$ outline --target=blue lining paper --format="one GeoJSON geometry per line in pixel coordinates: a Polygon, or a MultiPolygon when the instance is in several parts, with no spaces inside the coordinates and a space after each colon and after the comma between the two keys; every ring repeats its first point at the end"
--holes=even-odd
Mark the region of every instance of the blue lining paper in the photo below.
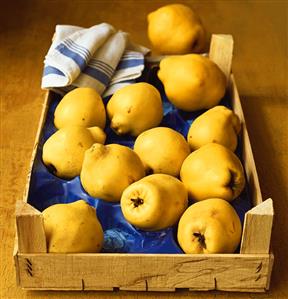
{"type": "MultiPolygon", "coordinates": [[[[89,196],[84,190],[81,185],[79,177],[69,180],[63,180],[51,174],[42,162],[42,148],[44,143],[56,130],[53,123],[54,111],[61,98],[60,96],[55,94],[48,110],[46,121],[40,138],[36,156],[33,166],[28,197],[28,202],[37,209],[41,211],[53,204],[74,202],[79,199],[83,199],[96,209],[97,216],[104,230],[104,244],[102,252],[137,253],[184,253],[178,245],[176,236],[177,230],[177,226],[154,232],[147,232],[139,230],[128,223],[123,217],[119,203],[112,203],[103,201],[89,196]]],[[[157,68],[146,67],[139,81],[144,81],[154,85],[160,91],[163,102],[164,116],[160,126],[164,126],[169,127],[179,132],[186,138],[191,122],[204,111],[188,113],[178,110],[167,100],[163,87],[157,76],[157,68]]],[[[244,215],[251,208],[251,204],[248,194],[247,186],[240,196],[232,202],[233,207],[235,208],[243,225],[244,215]]],[[[135,138],[128,136],[117,136],[109,127],[108,122],[105,129],[107,136],[106,144],[113,143],[118,143],[133,148],[135,138]]],[[[231,108],[227,96],[222,99],[220,104],[231,108]]],[[[237,147],[236,154],[241,157],[240,145],[237,147]]],[[[106,105],[109,99],[104,99],[106,105]]]]}

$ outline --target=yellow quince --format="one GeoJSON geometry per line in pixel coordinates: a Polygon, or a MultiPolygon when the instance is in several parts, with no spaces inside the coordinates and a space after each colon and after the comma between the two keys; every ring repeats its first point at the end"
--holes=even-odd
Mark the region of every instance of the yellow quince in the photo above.
{"type": "Polygon", "coordinates": [[[224,95],[226,88],[226,77],[219,67],[213,61],[206,57],[196,54],[188,54],[186,55],[170,56],[161,60],[158,75],[164,86],[165,92],[170,102],[171,102],[178,108],[187,111],[194,111],[204,109],[209,109],[218,104],[224,95]]]}
{"type": "Polygon", "coordinates": [[[205,43],[205,31],[198,15],[188,6],[181,4],[171,4],[162,7],[150,13],[147,18],[148,20],[148,36],[154,49],[161,54],[184,54],[193,52],[197,53],[203,50],[205,43]]]}

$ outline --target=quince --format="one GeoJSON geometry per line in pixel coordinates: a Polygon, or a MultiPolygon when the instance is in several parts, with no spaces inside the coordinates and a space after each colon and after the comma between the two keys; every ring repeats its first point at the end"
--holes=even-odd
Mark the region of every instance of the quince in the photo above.
{"type": "Polygon", "coordinates": [[[168,174],[174,176],[179,176],[181,166],[184,160],[190,153],[189,146],[185,139],[181,134],[174,130],[170,128],[164,127],[157,127],[146,131],[139,135],[136,140],[134,146],[134,150],[138,155],[142,161],[145,167],[147,173],[161,173],[168,174]]]}
{"type": "Polygon", "coordinates": [[[106,135],[102,129],[98,127],[87,128],[78,126],[69,126],[60,129],[50,136],[44,144],[43,149],[42,158],[44,163],[53,174],[61,178],[70,179],[80,174],[85,151],[91,147],[95,142],[104,143],[106,138],[106,135]]]}
{"type": "Polygon", "coordinates": [[[111,122],[111,128],[119,135],[129,134],[133,136],[137,136],[144,131],[153,127],[156,127],[161,122],[163,115],[162,103],[160,94],[156,88],[150,84],[144,82],[140,82],[126,86],[116,91],[107,104],[107,112],[111,122]]]}
{"type": "Polygon", "coordinates": [[[224,106],[215,106],[201,115],[195,119],[191,125],[188,133],[187,140],[192,150],[195,150],[208,143],[214,142],[215,143],[221,144],[233,151],[237,148],[237,135],[239,134],[241,127],[240,121],[237,115],[232,111],[224,106]]]}
{"type": "Polygon", "coordinates": [[[157,75],[164,85],[165,92],[168,98],[176,107],[185,111],[194,111],[204,109],[209,109],[218,104],[224,95],[226,88],[226,77],[219,67],[212,61],[208,58],[197,54],[188,54],[186,55],[172,56],[162,59],[160,63],[160,68],[157,75]]]}
{"type": "Polygon", "coordinates": [[[171,176],[164,174],[154,174],[145,177],[126,188],[123,193],[121,199],[121,207],[123,214],[127,221],[139,228],[152,231],[166,228],[175,224],[187,207],[188,203],[188,194],[183,184],[177,179],[171,176]]]}
{"type": "Polygon", "coordinates": [[[56,204],[49,207],[42,212],[44,220],[44,226],[47,242],[47,247],[49,253],[89,253],[98,252],[101,250],[103,242],[103,231],[100,223],[98,220],[95,209],[88,204],[83,200],[79,200],[75,202],[64,204],[56,204]]]}
{"type": "Polygon", "coordinates": [[[144,167],[138,155],[131,149],[125,146],[117,144],[110,144],[105,146],[99,143],[94,145],[86,151],[80,176],[80,179],[83,187],[90,196],[112,202],[120,201],[121,196],[124,189],[134,182],[144,177],[145,173],[144,167]]]}
{"type": "Polygon", "coordinates": [[[215,197],[224,199],[228,201],[231,201],[240,195],[245,185],[245,179],[243,167],[238,157],[230,150],[222,145],[215,143],[210,143],[201,147],[197,150],[193,152],[185,159],[181,168],[180,175],[181,180],[184,184],[188,192],[190,198],[199,201],[209,198],[215,197]]]}
{"type": "Polygon", "coordinates": [[[73,125],[86,127],[90,127],[97,126],[104,129],[106,122],[106,114],[104,105],[102,99],[95,89],[86,87],[80,87],[82,88],[77,88],[67,93],[62,99],[57,106],[54,115],[54,123],[57,129],[68,126],[73,125]]]}
{"type": "Polygon", "coordinates": [[[186,210],[180,219],[178,227],[178,232],[177,236],[179,244],[185,253],[193,254],[204,253],[234,253],[240,242],[242,229],[240,220],[235,210],[229,203],[222,199],[216,198],[211,198],[200,202],[195,203],[186,210]]]}
{"type": "Polygon", "coordinates": [[[205,45],[205,32],[199,17],[190,7],[182,4],[172,4],[161,7],[148,15],[148,36],[153,47],[157,51],[162,54],[183,54],[202,51],[205,45]]]}

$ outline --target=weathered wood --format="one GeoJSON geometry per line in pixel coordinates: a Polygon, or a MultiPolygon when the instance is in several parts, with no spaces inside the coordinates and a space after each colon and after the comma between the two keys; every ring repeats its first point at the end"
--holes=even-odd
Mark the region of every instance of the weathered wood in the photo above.
{"type": "Polygon", "coordinates": [[[271,278],[274,262],[274,255],[272,252],[270,255],[270,259],[268,273],[267,280],[266,289],[269,290],[270,288],[271,278]]]}
{"type": "Polygon", "coordinates": [[[44,100],[43,107],[39,121],[38,127],[36,135],[32,152],[31,157],[28,173],[27,177],[26,184],[23,195],[23,202],[27,202],[29,190],[31,175],[34,162],[36,155],[40,137],[42,133],[42,129],[43,129],[48,111],[49,105],[53,97],[53,93],[47,91],[46,95],[44,100]]]}
{"type": "Polygon", "coordinates": [[[232,63],[233,53],[233,47],[234,43],[232,35],[220,34],[212,34],[209,53],[209,58],[213,61],[218,65],[225,75],[227,79],[227,86],[229,83],[232,63]]]}
{"type": "Polygon", "coordinates": [[[257,206],[253,208],[245,214],[241,245],[241,249],[240,252],[244,254],[253,254],[269,253],[270,249],[270,243],[272,228],[274,214],[273,205],[272,199],[268,199],[257,206]]]}
{"type": "Polygon", "coordinates": [[[189,288],[195,290],[257,291],[262,292],[266,290],[271,258],[270,254],[250,255],[236,254],[194,255],[159,254],[44,254],[17,254],[21,286],[27,289],[51,289],[94,290],[114,288],[118,289],[147,291],[152,290],[163,290],[179,288],[189,288]]]}
{"type": "Polygon", "coordinates": [[[252,150],[249,136],[246,125],[242,107],[239,95],[235,81],[234,75],[232,73],[230,83],[228,89],[229,94],[233,111],[237,114],[241,122],[242,128],[240,138],[242,146],[242,163],[245,170],[247,182],[246,182],[249,186],[249,195],[252,202],[253,206],[256,206],[263,202],[257,171],[255,162],[252,150]]]}
{"type": "Polygon", "coordinates": [[[43,223],[43,218],[41,213],[37,210],[27,203],[23,201],[16,201],[16,221],[18,244],[18,252],[23,253],[47,253],[46,246],[46,240],[44,228],[43,223]]]}

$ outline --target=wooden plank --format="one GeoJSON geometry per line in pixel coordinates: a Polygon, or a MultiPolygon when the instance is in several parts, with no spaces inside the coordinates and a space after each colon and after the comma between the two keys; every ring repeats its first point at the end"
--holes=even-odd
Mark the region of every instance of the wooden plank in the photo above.
{"type": "Polygon", "coordinates": [[[270,259],[268,273],[267,280],[266,289],[269,290],[270,288],[270,286],[272,271],[274,263],[274,254],[270,254],[270,259]]]}
{"type": "Polygon", "coordinates": [[[212,34],[209,53],[209,58],[213,61],[218,65],[225,75],[227,79],[227,86],[229,83],[230,77],[232,64],[233,52],[233,47],[234,43],[232,35],[220,34],[212,34]]]}
{"type": "MultiPolygon", "coordinates": [[[[167,288],[163,287],[165,288],[155,287],[151,287],[150,286],[149,291],[160,292],[174,292],[177,290],[174,288],[167,288]]],[[[148,289],[147,290],[148,292],[148,289]]]]}
{"type": "Polygon", "coordinates": [[[23,195],[23,202],[27,202],[29,190],[31,175],[34,162],[37,152],[37,150],[41,134],[42,134],[42,129],[43,129],[48,111],[49,105],[53,97],[53,93],[51,91],[47,91],[45,97],[41,114],[38,127],[31,156],[30,164],[27,177],[26,184],[23,195]]]}
{"type": "Polygon", "coordinates": [[[233,111],[237,114],[241,122],[242,128],[240,138],[242,145],[242,163],[245,170],[246,177],[249,188],[249,193],[253,206],[256,206],[263,202],[262,197],[258,176],[255,162],[251,146],[250,140],[245,121],[245,119],[240,99],[239,95],[233,74],[231,74],[231,79],[228,88],[229,93],[232,107],[233,111]]]}
{"type": "Polygon", "coordinates": [[[93,290],[118,288],[128,290],[153,290],[183,288],[189,288],[195,290],[219,290],[240,291],[255,290],[263,292],[267,286],[267,279],[270,267],[270,254],[254,255],[233,254],[197,255],[157,254],[34,254],[18,254],[18,258],[21,287],[32,289],[50,289],[93,290]],[[28,264],[30,271],[27,272],[28,264]]]}
{"type": "Polygon", "coordinates": [[[257,206],[253,208],[245,214],[241,245],[240,252],[244,254],[269,253],[270,247],[270,243],[272,228],[274,213],[273,207],[273,203],[272,199],[268,199],[257,206]]]}
{"type": "Polygon", "coordinates": [[[18,242],[18,252],[25,253],[43,253],[47,252],[46,247],[46,240],[43,222],[43,218],[41,213],[30,205],[22,201],[16,201],[16,222],[18,242]]]}
{"type": "MultiPolygon", "coordinates": [[[[38,146],[41,135],[46,119],[50,102],[52,101],[54,94],[48,90],[45,95],[44,101],[43,103],[37,131],[32,152],[27,176],[26,183],[22,198],[22,203],[16,202],[16,232],[14,242],[13,254],[14,260],[14,264],[17,265],[17,261],[16,256],[19,250],[18,230],[21,231],[23,230],[17,226],[22,226],[23,220],[26,226],[27,223],[27,219],[30,217],[26,216],[26,220],[20,219],[21,217],[17,219],[24,210],[28,211],[28,215],[31,211],[33,215],[38,215],[38,211],[28,205],[21,205],[23,203],[27,203],[32,170],[37,151],[38,146]],[[18,220],[18,225],[17,223],[18,220]]],[[[43,251],[43,244],[38,248],[36,252],[46,252],[46,238],[45,240],[45,251],[43,251]]],[[[22,239],[21,242],[21,246],[22,246],[21,250],[26,250],[22,247],[29,246],[26,241],[22,239]]],[[[18,272],[16,271],[16,279],[17,285],[20,281],[18,276],[18,272]]],[[[31,246],[39,246],[39,244],[32,243],[34,244],[31,246]]],[[[36,220],[37,216],[33,218],[36,220]]],[[[38,241],[41,239],[37,239],[37,243],[38,241]]],[[[16,270],[18,269],[16,265],[16,270]]],[[[42,237],[43,239],[43,234],[42,237]]]]}

